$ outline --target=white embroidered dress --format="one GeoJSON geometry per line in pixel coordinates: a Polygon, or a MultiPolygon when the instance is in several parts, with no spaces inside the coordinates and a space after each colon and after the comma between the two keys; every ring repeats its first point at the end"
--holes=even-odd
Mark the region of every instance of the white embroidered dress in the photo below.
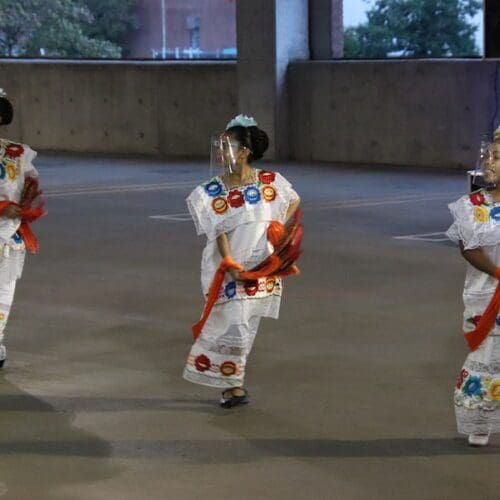
{"type": "MultiPolygon", "coordinates": [[[[24,186],[25,178],[30,177],[38,177],[38,173],[32,163],[37,154],[29,146],[15,143],[0,138],[0,201],[9,201],[20,202],[24,186]]],[[[0,216],[0,286],[11,282],[20,278],[22,274],[26,252],[25,246],[18,232],[21,222],[20,218],[12,219],[0,216]]]]}
{"type": "MultiPolygon", "coordinates": [[[[279,173],[256,169],[256,182],[228,189],[221,177],[215,177],[194,190],[186,200],[198,233],[207,235],[207,243],[203,252],[201,268],[201,280],[203,295],[207,294],[221,259],[217,244],[217,237],[224,232],[228,236],[232,257],[248,271],[271,254],[274,248],[267,238],[267,232],[270,222],[274,220],[284,222],[290,204],[299,198],[290,183],[279,173]]],[[[184,378],[192,382],[213,387],[229,388],[243,385],[246,362],[254,341],[261,317],[278,318],[282,291],[282,279],[261,279],[254,281],[234,282],[227,273],[224,282],[220,289],[217,301],[200,335],[191,350],[184,372],[184,378]]]]}
{"type": "MultiPolygon", "coordinates": [[[[483,434],[500,432],[500,316],[493,330],[479,348],[467,356],[456,385],[454,399],[458,430],[461,434],[483,434]]],[[[447,234],[454,243],[463,242],[465,250],[481,248],[485,254],[496,266],[500,266],[500,203],[494,203],[487,191],[481,190],[466,196],[449,205],[454,221],[447,234]]],[[[463,328],[464,332],[472,331],[491,300],[497,285],[497,280],[467,264],[467,269],[463,297],[465,307],[463,328]]]]}

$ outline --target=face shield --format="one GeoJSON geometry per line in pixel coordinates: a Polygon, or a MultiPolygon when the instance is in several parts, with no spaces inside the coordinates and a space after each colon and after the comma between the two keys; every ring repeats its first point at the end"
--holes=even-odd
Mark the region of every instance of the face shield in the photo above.
{"type": "MultiPolygon", "coordinates": [[[[480,146],[476,161],[475,169],[471,173],[471,191],[473,191],[487,187],[492,184],[491,179],[492,179],[491,170],[487,166],[491,163],[492,153],[492,144],[486,140],[481,140],[480,146]]],[[[496,183],[496,177],[493,182],[496,183]]]]}
{"type": "Polygon", "coordinates": [[[226,135],[222,134],[211,137],[211,161],[210,163],[211,177],[218,175],[223,175],[227,173],[234,173],[237,163],[237,157],[240,150],[240,146],[238,142],[226,135]]]}

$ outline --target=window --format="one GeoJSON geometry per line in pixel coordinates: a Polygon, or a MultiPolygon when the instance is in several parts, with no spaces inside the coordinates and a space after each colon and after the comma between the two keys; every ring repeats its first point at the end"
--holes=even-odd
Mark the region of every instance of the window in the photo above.
{"type": "Polygon", "coordinates": [[[236,0],[43,0],[17,0],[10,2],[0,2],[0,57],[130,59],[236,59],[236,0]]]}
{"type": "Polygon", "coordinates": [[[484,55],[483,30],[484,3],[480,0],[332,0],[334,4],[334,26],[343,25],[343,37],[334,38],[333,57],[357,58],[361,59],[410,58],[478,57],[484,55]]]}

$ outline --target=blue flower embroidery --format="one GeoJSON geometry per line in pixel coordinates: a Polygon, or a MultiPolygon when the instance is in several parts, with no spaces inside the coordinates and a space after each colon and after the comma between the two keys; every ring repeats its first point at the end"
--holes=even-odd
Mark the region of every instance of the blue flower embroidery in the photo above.
{"type": "Polygon", "coordinates": [[[217,181],[214,180],[206,184],[204,188],[207,194],[212,197],[216,197],[220,195],[223,189],[221,184],[217,181]]]}
{"type": "Polygon", "coordinates": [[[23,242],[22,238],[18,232],[16,232],[12,237],[15,243],[19,244],[23,242]]]}
{"type": "Polygon", "coordinates": [[[260,192],[256,187],[253,186],[247,187],[244,192],[244,196],[246,201],[251,204],[255,204],[259,202],[261,198],[260,192]]]}
{"type": "Polygon", "coordinates": [[[6,175],[6,169],[4,163],[0,164],[0,180],[1,180],[5,179],[6,175]]]}
{"type": "Polygon", "coordinates": [[[490,218],[496,221],[500,221],[500,207],[495,207],[490,212],[490,218]]]}
{"type": "Polygon", "coordinates": [[[499,315],[496,319],[496,325],[499,326],[500,326],[500,317],[499,315]]]}
{"type": "Polygon", "coordinates": [[[236,294],[236,284],[234,281],[228,283],[225,288],[225,294],[228,299],[229,299],[233,298],[236,294]]]}
{"type": "Polygon", "coordinates": [[[465,383],[463,387],[463,391],[466,395],[471,396],[478,396],[482,394],[482,384],[480,376],[471,376],[465,383]]]}

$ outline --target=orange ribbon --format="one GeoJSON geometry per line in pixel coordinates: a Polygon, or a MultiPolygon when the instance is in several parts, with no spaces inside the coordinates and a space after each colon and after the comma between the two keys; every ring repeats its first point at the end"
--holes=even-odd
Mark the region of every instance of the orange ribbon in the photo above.
{"type": "Polygon", "coordinates": [[[217,300],[220,289],[224,279],[225,273],[231,269],[241,270],[240,279],[247,281],[254,281],[261,278],[274,277],[284,277],[299,274],[299,268],[293,264],[300,255],[300,244],[302,237],[302,226],[300,222],[301,213],[297,211],[294,216],[294,221],[288,231],[280,221],[272,221],[268,227],[267,238],[275,247],[275,252],[254,268],[248,271],[243,271],[243,266],[235,262],[232,257],[228,256],[223,259],[216,272],[210,287],[202,316],[199,322],[192,326],[192,331],[195,339],[198,338],[217,300]]]}
{"type": "MultiPolygon", "coordinates": [[[[497,317],[500,310],[500,282],[497,286],[492,298],[476,327],[473,331],[464,333],[465,338],[468,344],[470,351],[476,351],[487,337],[494,327],[496,322],[497,317]]],[[[500,281],[500,267],[496,269],[495,276],[500,281]]]]}
{"type": "Polygon", "coordinates": [[[38,181],[31,177],[26,178],[21,204],[11,201],[0,201],[0,216],[8,206],[13,205],[21,208],[20,214],[21,218],[21,224],[18,230],[23,240],[28,251],[33,254],[37,253],[39,249],[39,244],[37,238],[29,225],[47,214],[42,201],[36,208],[31,206],[34,199],[38,197],[41,193],[38,188],[38,181]]]}

